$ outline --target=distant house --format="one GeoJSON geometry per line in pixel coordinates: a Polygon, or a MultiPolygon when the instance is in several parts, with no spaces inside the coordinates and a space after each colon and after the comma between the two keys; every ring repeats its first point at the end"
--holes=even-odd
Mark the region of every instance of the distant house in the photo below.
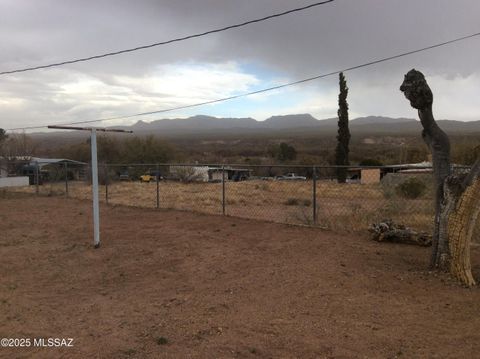
{"type": "Polygon", "coordinates": [[[0,178],[11,177],[21,176],[22,175],[21,171],[21,167],[26,164],[30,160],[31,156],[15,156],[1,157],[0,155],[0,178]]]}
{"type": "Polygon", "coordinates": [[[22,170],[24,175],[28,176],[30,179],[30,184],[34,184],[35,174],[38,166],[41,182],[45,180],[56,180],[60,179],[59,177],[65,178],[64,170],[66,167],[68,178],[72,180],[82,180],[85,176],[85,167],[86,163],[69,159],[49,158],[32,157],[28,163],[24,165],[22,170]]]}
{"type": "Polygon", "coordinates": [[[64,165],[64,164],[76,166],[82,165],[80,166],[86,165],[86,163],[69,159],[49,158],[47,158],[31,157],[29,162],[33,165],[38,163],[39,167],[43,167],[47,165],[64,165]]]}
{"type": "Polygon", "coordinates": [[[379,183],[381,178],[381,170],[378,168],[350,168],[347,170],[349,178],[347,181],[351,183],[355,182],[363,184],[370,184],[379,183]]]}
{"type": "Polygon", "coordinates": [[[41,184],[45,181],[52,180],[60,180],[68,176],[69,179],[81,179],[85,172],[85,163],[68,159],[63,159],[43,158],[27,156],[16,156],[7,158],[0,157],[0,187],[24,186],[25,185],[41,184]],[[65,174],[65,167],[67,171],[65,174]]]}
{"type": "Polygon", "coordinates": [[[378,169],[363,169],[361,170],[360,179],[361,184],[371,184],[380,183],[381,173],[380,169],[376,168],[378,169]]]}
{"type": "Polygon", "coordinates": [[[225,175],[225,180],[238,181],[247,180],[251,175],[252,170],[248,169],[214,167],[208,166],[186,166],[172,165],[169,170],[171,179],[207,182],[217,182],[222,181],[225,175]]]}
{"type": "Polygon", "coordinates": [[[428,172],[432,172],[432,162],[427,161],[423,161],[418,163],[404,164],[385,166],[383,170],[387,173],[393,172],[396,173],[401,173],[416,172],[416,171],[425,173],[428,172]]]}
{"type": "MultiPolygon", "coordinates": [[[[411,177],[415,177],[423,180],[427,182],[432,180],[433,168],[432,162],[425,161],[419,163],[385,166],[382,170],[382,183],[393,185],[397,185],[403,182],[407,179],[411,177]]],[[[468,172],[470,168],[469,166],[460,165],[456,164],[451,164],[452,171],[457,173],[462,172],[468,172]]]]}
{"type": "Polygon", "coordinates": [[[421,178],[427,181],[431,178],[431,175],[433,171],[432,167],[432,163],[428,161],[423,161],[423,162],[408,164],[403,164],[386,166],[382,168],[382,183],[387,185],[394,186],[398,185],[402,183],[406,180],[411,177],[421,178]]]}
{"type": "Polygon", "coordinates": [[[348,171],[350,180],[348,182],[357,182],[363,184],[370,184],[382,182],[388,182],[392,181],[396,183],[402,182],[408,176],[421,175],[428,175],[432,173],[432,163],[427,161],[418,163],[383,166],[379,168],[349,168],[348,171]]]}
{"type": "Polygon", "coordinates": [[[252,169],[233,168],[229,167],[224,169],[220,168],[209,168],[208,174],[209,178],[209,181],[220,181],[224,178],[222,172],[225,171],[225,180],[236,181],[243,181],[249,179],[251,175],[252,169]]]}
{"type": "Polygon", "coordinates": [[[234,181],[241,181],[249,179],[251,176],[252,171],[251,169],[231,168],[226,169],[226,170],[228,174],[228,179],[234,181]]]}
{"type": "Polygon", "coordinates": [[[24,186],[28,185],[28,177],[16,175],[15,171],[12,171],[12,167],[10,161],[6,158],[0,156],[0,188],[24,186]]]}

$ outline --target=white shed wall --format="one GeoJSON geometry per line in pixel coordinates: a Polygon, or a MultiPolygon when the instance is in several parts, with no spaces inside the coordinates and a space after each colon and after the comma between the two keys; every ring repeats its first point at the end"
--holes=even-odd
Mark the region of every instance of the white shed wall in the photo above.
{"type": "Polygon", "coordinates": [[[29,184],[29,177],[25,176],[26,177],[6,177],[0,178],[0,188],[5,187],[13,187],[28,186],[29,184]]]}

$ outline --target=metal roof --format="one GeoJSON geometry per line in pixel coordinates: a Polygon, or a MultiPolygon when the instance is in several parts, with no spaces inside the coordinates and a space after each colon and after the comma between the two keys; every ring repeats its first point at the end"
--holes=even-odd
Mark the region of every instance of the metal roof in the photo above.
{"type": "Polygon", "coordinates": [[[68,159],[50,158],[44,158],[32,157],[30,160],[30,164],[37,164],[38,162],[38,165],[43,166],[50,164],[66,163],[80,165],[85,165],[86,163],[78,161],[68,159]]]}

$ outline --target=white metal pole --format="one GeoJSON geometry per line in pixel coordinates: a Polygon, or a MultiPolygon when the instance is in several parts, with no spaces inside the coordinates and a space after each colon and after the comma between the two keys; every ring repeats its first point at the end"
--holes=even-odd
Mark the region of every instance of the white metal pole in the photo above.
{"type": "Polygon", "coordinates": [[[97,150],[96,133],[96,129],[91,129],[91,154],[92,176],[92,184],[93,206],[93,211],[94,233],[94,247],[97,248],[100,246],[100,231],[99,227],[100,223],[99,214],[99,200],[98,177],[97,150]]]}
{"type": "MultiPolygon", "coordinates": [[[[94,233],[94,245],[97,249],[100,245],[100,231],[99,224],[100,226],[99,211],[98,174],[97,152],[96,131],[111,132],[132,133],[132,131],[129,131],[117,129],[113,129],[82,127],[60,126],[56,125],[52,125],[47,128],[56,129],[79,130],[91,132],[91,166],[92,183],[93,211],[94,233]]],[[[37,174],[37,182],[39,177],[37,174]]],[[[38,169],[38,163],[37,166],[38,169]]]]}

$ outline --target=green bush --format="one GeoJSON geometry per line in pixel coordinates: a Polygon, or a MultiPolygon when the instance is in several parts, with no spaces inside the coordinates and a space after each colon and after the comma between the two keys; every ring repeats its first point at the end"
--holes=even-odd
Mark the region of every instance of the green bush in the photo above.
{"type": "Polygon", "coordinates": [[[426,184],[422,181],[417,178],[413,177],[408,179],[396,187],[396,191],[399,196],[410,199],[415,199],[423,195],[427,188],[426,184]]]}

